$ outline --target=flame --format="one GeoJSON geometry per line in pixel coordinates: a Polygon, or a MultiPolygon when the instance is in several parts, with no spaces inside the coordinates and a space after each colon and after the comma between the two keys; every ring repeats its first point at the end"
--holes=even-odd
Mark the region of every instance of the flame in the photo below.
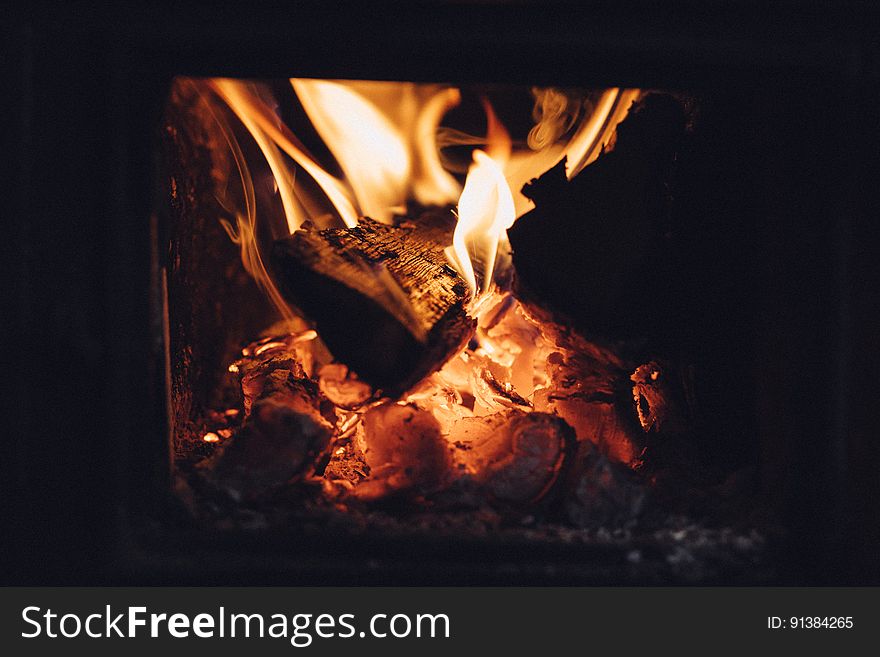
{"type": "Polygon", "coordinates": [[[190,81],[185,83],[192,86],[213,119],[223,140],[231,153],[242,186],[243,210],[235,213],[237,225],[233,227],[227,220],[221,220],[221,224],[233,242],[239,246],[242,264],[263,292],[276,308],[283,319],[287,321],[294,321],[297,317],[283,298],[265,268],[255,235],[257,218],[256,209],[256,201],[252,177],[244,155],[228,123],[215,109],[200,86],[190,81]]]}
{"type": "Polygon", "coordinates": [[[484,100],[487,122],[486,152],[476,148],[458,204],[458,222],[454,233],[452,249],[447,249],[447,256],[468,284],[472,298],[472,308],[476,308],[490,290],[493,279],[499,244],[506,239],[506,231],[516,219],[514,199],[504,173],[504,166],[510,156],[511,150],[510,136],[495,114],[489,102],[484,100]],[[481,270],[480,281],[477,280],[477,268],[481,270]]]}
{"type": "Polygon", "coordinates": [[[503,174],[502,166],[484,151],[478,149],[473,152],[473,159],[458,206],[458,220],[453,239],[454,262],[471,290],[474,306],[478,305],[491,284],[499,243],[516,218],[513,198],[503,174]],[[477,282],[474,261],[478,261],[483,270],[481,281],[477,282]]]}
{"type": "Polygon", "coordinates": [[[388,223],[395,212],[402,212],[410,195],[425,205],[441,205],[454,201],[460,190],[458,183],[440,164],[435,137],[436,129],[446,111],[460,101],[459,90],[431,85],[388,82],[353,82],[295,79],[290,82],[312,123],[340,165],[363,215],[388,223]]]}
{"type": "MultiPolygon", "coordinates": [[[[423,205],[440,206],[457,202],[457,224],[446,256],[466,282],[471,293],[470,313],[476,315],[509,266],[509,246],[505,231],[533,205],[519,190],[567,156],[567,174],[570,179],[602,153],[640,90],[608,88],[596,99],[555,89],[535,89],[534,125],[527,140],[530,149],[514,151],[511,138],[487,100],[483,102],[487,120],[486,137],[472,137],[459,132],[448,144],[467,143],[476,145],[463,187],[444,167],[438,148],[438,130],[445,113],[461,101],[461,91],[449,85],[290,78],[290,84],[312,124],[343,172],[342,180],[330,174],[281,120],[263,84],[216,77],[201,84],[223,101],[253,139],[265,159],[283,210],[285,232],[293,233],[307,220],[315,221],[335,214],[350,228],[363,216],[390,223],[413,199],[423,205]],[[305,175],[297,178],[297,166],[305,175]]],[[[234,224],[223,221],[230,238],[240,246],[242,263],[287,320],[294,315],[277,290],[264,265],[257,237],[264,210],[257,211],[252,178],[235,136],[221,114],[212,109],[240,174],[243,192],[234,224]]]]}
{"type": "MultiPolygon", "coordinates": [[[[315,180],[331,202],[346,225],[353,226],[357,224],[357,212],[343,184],[324,170],[310,155],[295,136],[277,118],[270,108],[254,94],[249,91],[244,82],[228,79],[216,79],[212,81],[213,86],[255,138],[262,148],[261,141],[271,140],[298,164],[315,180]]],[[[302,223],[288,215],[288,224],[293,232],[302,223]]],[[[284,175],[281,181],[273,166],[273,172],[280,190],[284,182],[284,175]]]]}
{"type": "Polygon", "coordinates": [[[640,93],[638,89],[611,88],[603,92],[589,117],[584,120],[567,144],[560,145],[554,142],[574,121],[569,104],[559,92],[549,91],[539,97],[546,115],[542,117],[529,135],[530,143],[541,149],[528,155],[512,154],[510,137],[488,103],[484,102],[488,123],[486,141],[487,151],[475,150],[458,206],[458,220],[452,246],[446,253],[449,260],[466,281],[472,293],[471,311],[476,311],[489,294],[496,274],[499,253],[507,243],[506,230],[533,205],[531,201],[518,192],[529,180],[542,174],[563,158],[567,157],[567,177],[571,179],[600,154],[612,137],[616,128],[640,93]],[[478,281],[477,271],[483,272],[478,281]]]}
{"type": "Polygon", "coordinates": [[[617,126],[626,116],[633,102],[637,100],[641,92],[639,89],[625,89],[613,88],[603,92],[590,118],[582,124],[566,148],[567,166],[567,178],[572,179],[585,167],[595,160],[607,145],[614,134],[617,126]]]}
{"type": "Polygon", "coordinates": [[[372,104],[353,91],[339,83],[322,80],[291,79],[291,83],[312,123],[339,163],[351,188],[363,214],[379,221],[390,222],[394,207],[401,205],[404,200],[412,163],[403,136],[396,126],[372,104]]]}

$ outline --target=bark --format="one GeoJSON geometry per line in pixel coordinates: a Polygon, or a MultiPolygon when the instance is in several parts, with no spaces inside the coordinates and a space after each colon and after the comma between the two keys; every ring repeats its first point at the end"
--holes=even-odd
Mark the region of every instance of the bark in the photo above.
{"type": "Polygon", "coordinates": [[[273,260],[275,274],[283,293],[314,325],[333,356],[379,393],[389,396],[397,396],[439,368],[465,345],[473,333],[476,323],[464,312],[469,296],[466,284],[448,263],[443,251],[450,242],[455,217],[448,212],[421,217],[417,222],[391,226],[364,218],[355,228],[318,230],[309,226],[276,243],[273,260]]]}

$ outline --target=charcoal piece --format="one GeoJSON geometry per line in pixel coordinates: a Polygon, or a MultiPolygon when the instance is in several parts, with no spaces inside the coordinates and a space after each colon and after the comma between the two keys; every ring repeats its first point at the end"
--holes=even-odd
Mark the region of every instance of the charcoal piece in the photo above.
{"type": "Polygon", "coordinates": [[[581,443],[573,466],[566,497],[563,504],[566,517],[575,527],[625,527],[637,520],[644,510],[648,499],[649,487],[644,479],[627,468],[613,462],[601,454],[589,443],[581,443]]]}
{"type": "Polygon", "coordinates": [[[326,456],[334,432],[333,425],[326,416],[328,411],[315,384],[298,376],[301,370],[290,358],[273,357],[252,365],[242,378],[245,400],[250,399],[247,417],[242,427],[205,465],[211,479],[234,497],[254,498],[280,485],[301,480],[313,474],[326,456]]]}
{"type": "Polygon", "coordinates": [[[550,497],[565,468],[567,459],[575,443],[575,434],[569,425],[557,416],[538,412],[529,413],[513,410],[484,417],[465,418],[456,424],[453,435],[459,448],[459,459],[471,476],[482,488],[492,502],[524,508],[550,497]]]}

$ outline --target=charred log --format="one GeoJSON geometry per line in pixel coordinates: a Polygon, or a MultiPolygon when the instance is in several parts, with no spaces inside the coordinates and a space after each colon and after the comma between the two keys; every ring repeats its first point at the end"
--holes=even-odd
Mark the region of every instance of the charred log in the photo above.
{"type": "Polygon", "coordinates": [[[564,160],[522,190],[537,206],[520,218],[508,232],[513,251],[518,297],[529,305],[535,305],[588,336],[616,340],[644,336],[653,316],[663,311],[667,282],[663,276],[671,254],[670,235],[667,219],[668,185],[676,149],[684,134],[685,116],[678,102],[668,95],[651,94],[631,110],[629,115],[618,127],[615,146],[569,182],[566,177],[564,160]]]}
{"type": "Polygon", "coordinates": [[[634,469],[654,469],[658,443],[662,445],[672,438],[688,437],[692,431],[695,402],[688,370],[682,370],[664,361],[653,360],[641,364],[623,348],[604,347],[588,341],[569,329],[548,323],[543,325],[548,335],[552,335],[559,349],[548,357],[549,385],[536,396],[535,408],[556,414],[573,427],[579,442],[591,442],[599,452],[611,460],[634,469]]]}
{"type": "Polygon", "coordinates": [[[452,355],[462,348],[473,333],[475,325],[464,310],[468,297],[467,285],[448,264],[443,249],[450,241],[455,218],[449,212],[420,218],[419,222],[390,226],[365,218],[354,228],[317,230],[309,226],[276,243],[273,259],[276,277],[286,297],[311,320],[334,357],[357,374],[358,378],[385,395],[397,396],[440,367],[452,355]]]}

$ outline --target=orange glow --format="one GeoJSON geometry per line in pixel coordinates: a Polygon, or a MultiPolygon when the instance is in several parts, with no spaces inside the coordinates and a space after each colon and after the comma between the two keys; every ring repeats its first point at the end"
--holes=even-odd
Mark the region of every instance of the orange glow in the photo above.
{"type": "MultiPolygon", "coordinates": [[[[339,466],[333,481],[368,499],[396,490],[394,481],[408,482],[409,472],[429,461],[443,469],[448,454],[459,454],[454,475],[480,476],[479,442],[467,438],[469,428],[535,412],[566,419],[580,440],[598,440],[594,427],[616,427],[609,404],[591,402],[577,390],[569,393],[568,382],[584,379],[573,347],[516,299],[510,285],[514,275],[507,230],[534,205],[520,190],[566,158],[566,176],[570,180],[603,153],[640,90],[615,88],[596,92],[533,88],[532,122],[514,106],[502,108],[517,129],[512,137],[487,99],[483,100],[487,134],[475,137],[443,124],[448,112],[462,102],[462,91],[449,85],[291,78],[283,81],[285,94],[298,100],[290,112],[292,126],[307,120],[311,129],[300,134],[313,152],[285,124],[270,91],[279,84],[217,78],[183,81],[196,87],[218,128],[203,140],[223,153],[212,161],[222,226],[239,249],[242,265],[285,322],[268,317],[262,337],[241,349],[242,359],[228,365],[229,380],[246,387],[243,410],[232,408],[204,419],[203,443],[223,443],[220,454],[241,428],[248,431],[253,390],[270,390],[260,377],[263,363],[273,380],[309,384],[295,394],[317,400],[323,420],[335,425],[330,463],[339,466]],[[457,278],[451,287],[471,318],[456,343],[430,362],[436,370],[394,399],[374,388],[331,354],[332,325],[326,346],[306,321],[297,317],[272,280],[266,248],[310,221],[316,229],[354,227],[366,216],[381,222],[418,222],[420,216],[431,217],[427,236],[443,235],[446,256],[467,287],[468,297],[457,278]],[[369,463],[391,428],[412,421],[418,425],[388,445],[386,462],[369,463]],[[447,224],[450,210],[457,219],[450,238],[447,224]],[[379,487],[383,475],[391,482],[386,490],[379,487]]],[[[381,262],[366,258],[361,270],[372,284],[359,293],[387,302],[391,313],[425,349],[434,349],[429,330],[413,306],[409,287],[381,262]]],[[[479,116],[466,94],[464,107],[448,116],[449,122],[470,127],[479,116]]],[[[616,449],[612,456],[627,463],[636,459],[629,443],[602,439],[616,449]]],[[[364,343],[369,343],[376,328],[357,315],[341,318],[363,329],[364,343]]],[[[523,94],[489,88],[493,98],[521,98],[523,94]]],[[[634,408],[645,425],[637,395],[634,408]]],[[[303,286],[306,277],[284,283],[303,286]]],[[[432,253],[429,265],[442,269],[432,253]]],[[[329,292],[325,304],[338,303],[329,292]]]]}

